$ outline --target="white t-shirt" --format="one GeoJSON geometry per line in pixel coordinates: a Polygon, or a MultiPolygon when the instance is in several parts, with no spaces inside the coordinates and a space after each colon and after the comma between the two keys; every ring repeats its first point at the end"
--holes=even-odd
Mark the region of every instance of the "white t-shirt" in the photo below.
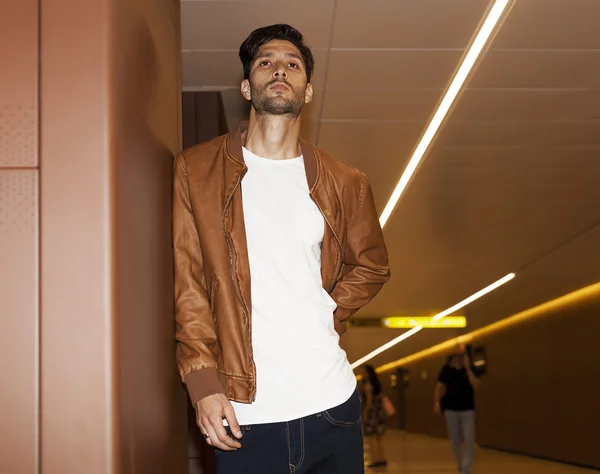
{"type": "Polygon", "coordinates": [[[243,151],[248,170],[242,182],[242,194],[251,278],[252,316],[252,341],[257,374],[257,394],[253,404],[233,403],[239,423],[245,425],[290,421],[326,410],[342,404],[351,396],[356,387],[356,380],[345,353],[339,346],[339,337],[334,328],[333,315],[336,304],[322,287],[321,270],[321,247],[325,226],[324,218],[310,196],[306,177],[303,157],[285,160],[266,159],[253,154],[244,147],[243,151]]]}

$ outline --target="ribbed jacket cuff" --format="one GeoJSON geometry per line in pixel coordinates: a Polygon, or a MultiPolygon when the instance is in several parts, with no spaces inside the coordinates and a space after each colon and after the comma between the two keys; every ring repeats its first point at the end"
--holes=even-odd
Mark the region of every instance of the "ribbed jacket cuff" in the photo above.
{"type": "Polygon", "coordinates": [[[208,396],[225,392],[220,382],[216,368],[206,368],[191,372],[186,376],[184,380],[191,400],[194,407],[198,401],[208,396]]]}

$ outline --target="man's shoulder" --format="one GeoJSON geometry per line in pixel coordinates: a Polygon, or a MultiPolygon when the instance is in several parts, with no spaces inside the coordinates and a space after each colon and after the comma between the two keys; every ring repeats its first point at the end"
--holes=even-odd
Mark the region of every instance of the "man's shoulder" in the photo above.
{"type": "Polygon", "coordinates": [[[220,151],[225,144],[226,141],[229,134],[225,134],[199,144],[187,148],[183,150],[178,154],[177,159],[183,160],[188,165],[192,165],[195,163],[214,159],[221,155],[220,151]]]}
{"type": "Polygon", "coordinates": [[[439,375],[439,377],[443,377],[447,376],[450,371],[452,370],[449,364],[444,364],[440,370],[439,375]]]}
{"type": "Polygon", "coordinates": [[[368,179],[365,173],[327,152],[312,145],[322,164],[335,178],[338,178],[348,182],[357,183],[367,183],[368,179]]]}

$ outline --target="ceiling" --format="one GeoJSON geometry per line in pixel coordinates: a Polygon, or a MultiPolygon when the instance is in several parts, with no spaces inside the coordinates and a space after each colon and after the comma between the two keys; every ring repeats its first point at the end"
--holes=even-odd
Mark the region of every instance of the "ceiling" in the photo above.
{"type": "MultiPolygon", "coordinates": [[[[449,307],[511,272],[518,273],[514,281],[465,308],[469,331],[600,280],[600,29],[600,0],[517,0],[476,68],[384,230],[389,249],[393,277],[377,298],[359,313],[363,318],[397,315],[430,315],[449,307]]],[[[371,180],[378,208],[381,212],[489,6],[490,0],[302,0],[241,1],[182,0],[182,49],[184,90],[222,90],[229,126],[234,128],[248,111],[239,91],[242,70],[236,53],[241,43],[254,28],[274,23],[289,22],[303,33],[316,58],[316,100],[305,109],[303,134],[320,147],[365,172],[371,180]]],[[[376,328],[352,328],[341,340],[352,362],[403,332],[376,328]]],[[[425,330],[374,359],[376,364],[392,361],[460,334],[462,330],[425,330]]]]}

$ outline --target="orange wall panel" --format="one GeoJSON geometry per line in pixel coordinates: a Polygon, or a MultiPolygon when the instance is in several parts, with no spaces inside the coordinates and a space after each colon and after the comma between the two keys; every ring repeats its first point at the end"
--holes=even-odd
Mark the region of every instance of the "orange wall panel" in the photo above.
{"type": "Polygon", "coordinates": [[[38,162],[37,146],[38,140],[38,0],[0,0],[0,56],[2,63],[2,71],[0,75],[0,167],[36,167],[38,162]]]}
{"type": "Polygon", "coordinates": [[[42,327],[41,465],[43,474],[184,474],[186,467],[185,395],[176,372],[175,358],[170,224],[172,159],[180,147],[179,31],[168,1],[148,2],[141,0],[42,0],[42,122],[41,171],[42,327]]]}
{"type": "Polygon", "coordinates": [[[38,284],[38,172],[34,170],[0,170],[0,371],[0,473],[15,474],[37,474],[38,444],[38,284]]]}
{"type": "Polygon", "coordinates": [[[43,474],[116,474],[114,448],[117,443],[114,370],[118,362],[114,340],[115,326],[112,177],[111,133],[110,26],[112,15],[110,2],[103,0],[41,0],[42,23],[41,90],[41,338],[41,461],[43,474]]]}
{"type": "Polygon", "coordinates": [[[24,0],[20,1],[0,0],[0,56],[2,63],[0,78],[0,378],[2,387],[0,391],[0,473],[21,474],[36,474],[38,470],[38,421],[39,373],[38,365],[39,331],[39,257],[38,246],[39,224],[37,152],[38,136],[38,0],[24,0]]]}

